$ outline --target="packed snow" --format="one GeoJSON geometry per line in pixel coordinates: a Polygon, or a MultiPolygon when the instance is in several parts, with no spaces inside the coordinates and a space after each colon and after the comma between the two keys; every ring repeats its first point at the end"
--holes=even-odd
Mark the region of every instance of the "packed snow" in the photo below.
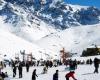
{"type": "MultiPolygon", "coordinates": [[[[34,69],[37,69],[37,74],[38,76],[36,80],[53,80],[53,75],[58,68],[59,72],[59,80],[66,80],[65,77],[66,73],[70,72],[67,70],[65,70],[66,66],[61,66],[57,67],[49,68],[47,74],[41,74],[43,69],[43,67],[39,66],[41,67],[31,67],[29,73],[27,73],[25,67],[23,70],[23,78],[21,78],[19,79],[18,73],[17,71],[17,75],[14,79],[12,76],[12,68],[10,67],[8,67],[2,71],[6,72],[7,71],[10,77],[10,80],[33,80],[31,79],[32,77],[32,73],[34,69]]],[[[94,66],[92,65],[78,65],[78,67],[75,72],[75,77],[77,80],[81,80],[79,79],[84,80],[99,80],[100,73],[96,74],[92,73],[94,72],[94,66]]],[[[70,80],[73,80],[71,77],[70,80]]],[[[99,70],[100,72],[100,67],[99,70]]]]}

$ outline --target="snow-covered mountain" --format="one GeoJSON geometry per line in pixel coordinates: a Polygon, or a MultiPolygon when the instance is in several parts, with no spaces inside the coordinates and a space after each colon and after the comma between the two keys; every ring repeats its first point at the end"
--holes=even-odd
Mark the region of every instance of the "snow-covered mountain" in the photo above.
{"type": "Polygon", "coordinates": [[[57,31],[50,26],[50,25],[45,23],[34,15],[30,10],[26,9],[25,8],[27,7],[18,6],[20,5],[10,3],[5,1],[3,1],[0,6],[0,18],[2,19],[3,23],[7,23],[13,26],[12,29],[13,27],[12,31],[9,32],[15,33],[17,36],[24,37],[22,38],[26,39],[31,42],[34,42],[34,40],[40,39],[40,38],[45,36],[51,33],[57,31]]]}
{"type": "MultiPolygon", "coordinates": [[[[6,44],[9,46],[11,44],[15,46],[22,46],[14,44],[15,42],[18,42],[18,44],[22,42],[22,45],[24,44],[28,46],[30,48],[31,46],[34,47],[30,49],[35,49],[37,50],[36,52],[38,55],[40,49],[41,52],[41,46],[43,50],[43,51],[46,50],[46,53],[49,54],[53,55],[53,56],[58,53],[59,55],[59,52],[64,46],[67,52],[68,51],[76,53],[80,53],[79,55],[81,54],[82,50],[91,45],[94,44],[100,45],[99,41],[100,39],[99,35],[100,35],[99,31],[100,27],[99,29],[100,23],[99,25],[100,19],[100,10],[94,7],[85,6],[73,5],[64,3],[63,0],[0,0],[0,25],[2,24],[4,26],[0,26],[0,27],[2,34],[1,37],[0,42],[5,39],[2,36],[6,36],[7,35],[2,35],[7,31],[9,32],[5,33],[11,35],[15,36],[14,39],[11,37],[13,36],[9,36],[6,38],[10,37],[13,39],[12,42],[10,43],[8,39],[6,44]],[[19,40],[21,41],[15,41],[15,39],[17,40],[17,38],[22,40],[19,40]],[[25,39],[25,43],[23,43],[24,41],[25,39]],[[32,46],[33,44],[35,47],[32,46]],[[13,41],[14,41],[14,43],[12,43],[13,41]],[[38,46],[38,50],[37,49],[38,46]]],[[[0,45],[2,48],[3,43],[1,44],[0,45]]],[[[16,51],[15,48],[13,49],[16,51]]],[[[18,48],[17,52],[19,50],[18,48]]],[[[16,53],[15,52],[11,52],[14,53],[16,53]]]]}
{"type": "MultiPolygon", "coordinates": [[[[36,59],[42,59],[40,58],[47,59],[51,58],[56,54],[51,54],[54,52],[51,51],[40,47],[35,44],[33,44],[17,36],[16,36],[8,31],[1,29],[0,30],[0,59],[2,57],[4,59],[15,59],[15,57],[19,57],[22,61],[22,56],[20,52],[21,51],[25,50],[25,54],[28,55],[26,54],[31,54],[32,52],[33,57],[36,59]]],[[[27,57],[26,58],[27,60],[27,57]]]]}
{"type": "Polygon", "coordinates": [[[22,37],[27,40],[31,42],[34,42],[34,40],[37,40],[50,34],[55,32],[59,29],[63,30],[69,27],[76,26],[91,24],[95,24],[99,23],[100,19],[100,10],[94,7],[81,6],[75,5],[66,4],[62,1],[64,0],[0,0],[0,17],[2,17],[2,21],[4,21],[4,23],[8,23],[12,25],[14,27],[12,31],[12,33],[14,33],[18,36],[22,37]],[[38,34],[35,34],[36,33],[38,34]]]}
{"type": "Polygon", "coordinates": [[[50,35],[38,41],[37,40],[37,44],[46,49],[46,48],[54,52],[59,53],[58,55],[60,54],[60,50],[62,50],[62,48],[66,48],[65,49],[66,52],[75,53],[79,53],[76,55],[81,55],[83,50],[85,50],[87,48],[91,47],[95,47],[96,44],[99,48],[100,46],[100,38],[99,34],[100,36],[100,30],[99,32],[100,28],[100,24],[96,24],[98,25],[94,25],[88,26],[90,25],[85,26],[75,27],[70,28],[63,31],[61,31],[55,34],[50,35]]]}
{"type": "Polygon", "coordinates": [[[34,24],[33,22],[34,16],[40,19],[40,20],[37,21],[37,25],[38,24],[40,23],[38,22],[42,20],[48,24],[55,26],[56,29],[65,29],[72,26],[86,25],[89,24],[95,24],[99,23],[100,19],[99,18],[100,14],[100,10],[94,7],[86,7],[86,6],[84,7],[75,5],[75,6],[68,4],[65,3],[61,0],[2,0],[2,4],[1,2],[2,7],[0,11],[0,15],[2,16],[6,16],[5,22],[11,23],[15,26],[29,26],[29,27],[33,24],[34,24]]]}

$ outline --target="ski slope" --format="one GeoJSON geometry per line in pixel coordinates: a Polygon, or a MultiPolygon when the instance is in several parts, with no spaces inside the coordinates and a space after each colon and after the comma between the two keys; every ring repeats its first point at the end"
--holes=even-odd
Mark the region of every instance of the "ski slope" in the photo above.
{"type": "Polygon", "coordinates": [[[45,27],[45,30],[42,30],[34,29],[34,31],[31,29],[27,27],[26,29],[26,27],[22,28],[16,27],[15,28],[11,26],[12,25],[6,23],[4,24],[3,20],[4,16],[3,19],[1,16],[0,19],[0,26],[1,24],[0,29],[0,55],[2,58],[11,59],[15,59],[16,54],[18,57],[18,54],[20,58],[22,61],[22,55],[20,53],[20,49],[21,51],[25,50],[26,52],[26,54],[28,54],[32,53],[34,58],[38,59],[42,58],[45,59],[49,58],[54,57],[55,53],[54,55],[53,52],[47,49],[40,47],[35,43],[34,44],[34,39],[38,39],[42,37],[44,35],[45,35],[47,34],[44,34],[46,29],[45,27]],[[33,42],[33,43],[30,41],[31,39],[33,42]],[[5,58],[4,55],[7,55],[5,58]],[[16,33],[16,34],[14,33],[15,31],[16,33]],[[21,28],[21,32],[20,30],[21,28]],[[43,34],[42,33],[43,31],[43,34]]]}
{"type": "Polygon", "coordinates": [[[20,49],[21,51],[25,50],[26,52],[24,53],[28,54],[32,53],[33,54],[33,58],[34,57],[37,59],[42,59],[40,58],[47,59],[48,56],[52,57],[54,54],[52,54],[52,51],[46,50],[43,48],[38,47],[38,46],[27,41],[22,38],[19,37],[9,32],[2,29],[0,29],[0,57],[3,59],[15,59],[16,54],[18,57],[19,55],[19,57],[22,61],[22,55],[20,53],[20,49]],[[46,53],[49,54],[51,55],[45,55],[46,53]],[[6,56],[7,57],[4,56],[5,54],[6,56]]]}
{"type": "MultiPolygon", "coordinates": [[[[9,75],[10,79],[11,80],[31,80],[33,70],[36,69],[37,69],[37,74],[38,76],[36,80],[52,80],[53,79],[53,75],[58,68],[59,72],[59,79],[57,80],[67,80],[65,78],[65,74],[69,72],[69,71],[64,69],[67,67],[63,66],[61,66],[57,67],[49,68],[47,74],[41,74],[43,69],[43,67],[31,67],[29,73],[27,73],[25,68],[23,68],[23,78],[21,79],[22,78],[19,79],[18,73],[17,71],[17,75],[14,79],[12,76],[12,69],[9,67],[8,67],[2,71],[6,72],[7,71],[9,75]]],[[[75,78],[78,80],[99,80],[100,74],[100,73],[96,74],[92,73],[94,72],[94,66],[92,65],[79,65],[75,72],[75,78]]],[[[70,80],[73,80],[71,77],[70,80]]],[[[100,67],[99,70],[100,72],[100,67]]]]}
{"type": "Polygon", "coordinates": [[[39,47],[28,42],[23,39],[20,38],[8,32],[6,32],[0,29],[0,33],[1,31],[0,36],[0,52],[2,55],[6,55],[5,54],[9,57],[7,58],[13,58],[14,59],[16,53],[18,53],[20,56],[20,50],[23,50],[21,51],[26,50],[27,55],[28,54],[32,52],[34,56],[38,57],[37,58],[41,57],[39,56],[39,52],[37,51],[41,50],[39,47]]]}

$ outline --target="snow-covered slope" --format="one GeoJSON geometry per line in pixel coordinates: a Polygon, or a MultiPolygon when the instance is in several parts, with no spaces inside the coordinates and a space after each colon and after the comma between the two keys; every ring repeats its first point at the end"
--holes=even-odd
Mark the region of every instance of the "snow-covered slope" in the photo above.
{"type": "Polygon", "coordinates": [[[20,52],[20,50],[26,50],[26,54],[28,54],[32,52],[34,56],[35,57],[39,59],[40,58],[42,57],[38,55],[41,55],[39,54],[39,50],[43,50],[41,49],[37,46],[30,43],[16,36],[11,34],[12,33],[6,32],[5,31],[0,29],[0,54],[5,55],[7,55],[8,58],[13,58],[14,59],[15,58],[15,54],[19,54],[19,57],[21,55],[20,52]]]}
{"type": "Polygon", "coordinates": [[[67,29],[63,31],[59,32],[55,34],[53,34],[44,38],[39,41],[36,42],[40,45],[40,46],[51,50],[55,52],[59,53],[60,50],[64,47],[66,51],[67,53],[67,51],[73,53],[78,53],[78,55],[81,55],[82,51],[88,47],[93,46],[94,43],[94,45],[97,44],[95,45],[100,46],[100,30],[99,32],[100,28],[100,24],[95,25],[89,26],[90,25],[84,26],[80,26],[80,29],[79,27],[75,27],[67,29]]]}
{"type": "Polygon", "coordinates": [[[3,22],[1,20],[0,25],[0,58],[2,55],[2,59],[4,57],[5,58],[10,59],[14,59],[16,55],[18,56],[19,54],[20,59],[22,59],[22,55],[20,53],[20,49],[21,51],[25,50],[26,52],[24,53],[28,54],[32,53],[35,58],[37,59],[41,59],[41,58],[45,59],[49,58],[48,59],[54,56],[56,54],[52,54],[52,51],[47,50],[43,48],[41,48],[35,44],[29,42],[25,40],[24,39],[17,36],[9,32],[11,28],[9,29],[9,27],[7,29],[7,26],[9,26],[11,27],[11,25],[1,23],[3,22]],[[5,56],[6,54],[6,57],[5,56]]]}

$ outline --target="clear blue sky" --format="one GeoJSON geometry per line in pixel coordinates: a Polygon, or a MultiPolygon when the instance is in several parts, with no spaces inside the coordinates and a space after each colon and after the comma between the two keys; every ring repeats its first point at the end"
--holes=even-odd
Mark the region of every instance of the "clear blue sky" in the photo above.
{"type": "Polygon", "coordinates": [[[100,0],[63,0],[67,3],[73,4],[77,4],[87,6],[94,6],[100,9],[100,0]]]}

